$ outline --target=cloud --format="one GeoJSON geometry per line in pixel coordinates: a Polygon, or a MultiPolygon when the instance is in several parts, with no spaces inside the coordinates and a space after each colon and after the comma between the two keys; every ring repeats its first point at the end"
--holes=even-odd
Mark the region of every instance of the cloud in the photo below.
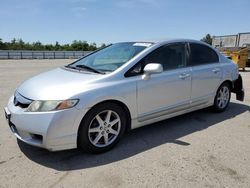
{"type": "Polygon", "coordinates": [[[135,8],[139,6],[157,7],[161,6],[160,5],[160,0],[119,0],[121,1],[117,1],[116,3],[118,7],[125,8],[135,8]]]}
{"type": "Polygon", "coordinates": [[[80,17],[84,16],[84,14],[87,9],[86,7],[75,7],[71,8],[71,10],[74,14],[75,16],[80,17]]]}

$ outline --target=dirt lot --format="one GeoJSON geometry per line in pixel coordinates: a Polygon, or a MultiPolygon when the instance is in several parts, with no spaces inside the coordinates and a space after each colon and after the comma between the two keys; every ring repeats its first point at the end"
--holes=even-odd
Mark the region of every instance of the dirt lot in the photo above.
{"type": "Polygon", "coordinates": [[[133,131],[126,135],[119,145],[111,151],[100,155],[93,155],[84,153],[78,150],[72,150],[52,153],[45,150],[29,146],[18,141],[11,132],[4,117],[3,108],[6,104],[8,99],[13,93],[18,85],[26,79],[36,74],[68,63],[73,60],[15,60],[5,61],[1,60],[0,65],[0,159],[0,187],[115,187],[233,187],[250,187],[250,71],[241,73],[243,77],[246,91],[245,103],[237,102],[233,94],[229,109],[224,113],[216,114],[206,110],[201,110],[144,127],[133,131]]]}

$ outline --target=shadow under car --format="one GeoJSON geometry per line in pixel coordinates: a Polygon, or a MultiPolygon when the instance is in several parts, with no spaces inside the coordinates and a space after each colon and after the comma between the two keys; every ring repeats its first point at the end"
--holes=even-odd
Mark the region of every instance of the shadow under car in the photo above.
{"type": "Polygon", "coordinates": [[[44,149],[34,147],[26,144],[18,140],[18,144],[22,152],[31,160],[41,165],[61,171],[75,170],[99,166],[111,163],[128,158],[137,154],[166,143],[174,143],[186,147],[192,144],[178,140],[183,137],[198,131],[201,131],[209,127],[228,119],[230,119],[247,111],[250,112],[250,107],[243,104],[231,102],[229,108],[223,113],[213,113],[206,109],[193,112],[156,123],[140,128],[131,131],[127,134],[124,137],[117,146],[108,152],[97,155],[86,153],[78,149],[68,150],[56,152],[50,152],[44,149]]]}

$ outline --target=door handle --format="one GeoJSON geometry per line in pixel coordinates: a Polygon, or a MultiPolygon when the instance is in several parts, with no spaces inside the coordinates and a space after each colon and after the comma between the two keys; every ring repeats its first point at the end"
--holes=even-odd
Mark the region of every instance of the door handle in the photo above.
{"type": "Polygon", "coordinates": [[[180,79],[185,79],[189,77],[190,75],[191,74],[184,73],[180,75],[179,76],[180,79]]]}
{"type": "Polygon", "coordinates": [[[221,71],[219,70],[221,69],[216,68],[211,71],[215,73],[215,74],[221,71]]]}

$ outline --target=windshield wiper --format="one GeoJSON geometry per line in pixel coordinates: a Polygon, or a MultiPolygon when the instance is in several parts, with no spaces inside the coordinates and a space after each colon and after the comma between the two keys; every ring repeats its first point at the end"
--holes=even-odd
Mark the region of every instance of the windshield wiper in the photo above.
{"type": "Polygon", "coordinates": [[[76,65],[75,67],[86,69],[91,71],[95,73],[104,74],[106,73],[101,71],[100,71],[88,66],[81,64],[83,65],[76,65]]]}
{"type": "Polygon", "coordinates": [[[76,69],[78,68],[71,66],[70,64],[63,67],[74,69],[76,69]]]}
{"type": "Polygon", "coordinates": [[[90,70],[91,71],[95,73],[101,74],[105,74],[105,72],[100,71],[85,65],[79,65],[73,66],[69,64],[69,65],[64,66],[67,68],[75,69],[79,70],[79,68],[84,69],[90,70]]]}

